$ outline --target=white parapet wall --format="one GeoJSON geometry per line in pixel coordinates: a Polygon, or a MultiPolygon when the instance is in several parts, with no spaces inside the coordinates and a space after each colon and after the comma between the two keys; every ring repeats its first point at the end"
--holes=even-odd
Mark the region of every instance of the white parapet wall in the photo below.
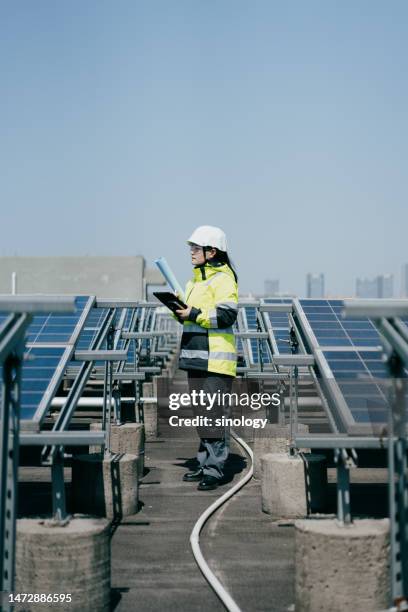
{"type": "Polygon", "coordinates": [[[117,256],[21,257],[0,257],[0,293],[8,294],[12,292],[12,281],[14,272],[16,294],[24,294],[95,295],[99,298],[116,298],[134,300],[145,299],[145,274],[150,280],[161,281],[152,272],[145,269],[145,262],[143,256],[117,256]]]}

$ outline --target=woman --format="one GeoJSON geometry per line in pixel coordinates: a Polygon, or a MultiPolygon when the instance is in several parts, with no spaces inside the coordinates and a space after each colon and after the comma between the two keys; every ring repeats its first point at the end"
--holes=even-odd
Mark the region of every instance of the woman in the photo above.
{"type": "MultiPolygon", "coordinates": [[[[238,308],[238,295],[237,276],[232,266],[227,253],[226,236],[220,228],[209,226],[199,226],[188,239],[193,267],[193,279],[187,283],[184,300],[188,307],[177,311],[178,318],[183,324],[179,368],[187,370],[190,393],[203,391],[214,398],[214,394],[231,393],[233,379],[236,375],[237,352],[232,326],[237,318],[238,308]]],[[[202,405],[196,413],[212,419],[212,424],[206,427],[197,428],[200,444],[197,456],[199,467],[196,471],[185,474],[183,480],[190,482],[199,482],[198,490],[214,490],[220,483],[224,475],[223,468],[229,452],[226,428],[215,426],[215,420],[224,414],[224,405],[222,401],[217,401],[207,410],[211,403],[202,405]]]]}

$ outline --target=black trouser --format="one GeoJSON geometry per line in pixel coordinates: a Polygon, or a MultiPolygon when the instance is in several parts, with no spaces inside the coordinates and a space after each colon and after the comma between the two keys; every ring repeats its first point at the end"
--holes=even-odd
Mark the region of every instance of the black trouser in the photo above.
{"type": "MultiPolygon", "coordinates": [[[[198,427],[197,432],[200,439],[200,445],[196,456],[200,466],[203,470],[204,475],[209,475],[218,478],[222,478],[224,465],[229,453],[229,432],[228,428],[211,425],[207,427],[198,427]]],[[[197,407],[194,407],[195,416],[206,416],[211,419],[214,424],[215,419],[229,414],[229,403],[222,401],[222,394],[231,392],[233,380],[232,376],[198,370],[188,370],[188,379],[190,394],[194,391],[200,392],[201,390],[211,395],[220,393],[221,401],[216,401],[211,410],[207,410],[207,402],[197,407]]]]}

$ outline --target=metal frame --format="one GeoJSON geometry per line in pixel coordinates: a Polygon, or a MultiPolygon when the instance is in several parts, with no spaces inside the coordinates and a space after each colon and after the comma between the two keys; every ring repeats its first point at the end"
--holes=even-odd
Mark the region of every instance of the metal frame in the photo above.
{"type": "Polygon", "coordinates": [[[408,299],[387,299],[380,298],[376,299],[344,299],[344,316],[364,316],[377,319],[382,318],[394,318],[404,316],[408,316],[408,299]]]}
{"type": "Polygon", "coordinates": [[[388,447],[388,439],[386,438],[375,436],[371,437],[357,436],[356,437],[333,433],[334,434],[319,434],[297,435],[295,441],[298,448],[325,449],[350,449],[355,448],[372,449],[384,449],[388,447]]]}
{"type": "MultiPolygon", "coordinates": [[[[82,394],[84,388],[91,374],[93,365],[93,361],[86,361],[80,366],[78,375],[75,379],[66,399],[65,405],[63,406],[53,427],[52,431],[59,431],[67,429],[78,400],[82,394]]],[[[106,338],[115,315],[114,309],[106,313],[102,324],[98,332],[92,341],[90,350],[100,350],[100,349],[106,338]]],[[[43,462],[48,460],[50,453],[53,457],[56,452],[56,447],[51,448],[45,447],[42,453],[42,458],[43,462]]]]}
{"type": "Polygon", "coordinates": [[[391,581],[391,599],[397,610],[408,610],[408,508],[407,411],[408,343],[408,327],[399,317],[408,315],[408,300],[346,300],[344,315],[360,314],[370,317],[379,332],[382,339],[384,352],[386,356],[388,369],[393,381],[389,394],[390,406],[388,428],[388,471],[391,553],[390,575],[391,581]]]}
{"type": "MultiPolygon", "coordinates": [[[[312,366],[316,363],[313,355],[307,354],[301,337],[295,327],[292,314],[293,310],[292,300],[287,301],[268,302],[264,299],[239,301],[239,307],[243,311],[238,313],[238,330],[236,337],[246,340],[249,345],[246,352],[245,342],[242,343],[247,366],[237,368],[237,374],[241,374],[247,378],[256,378],[262,383],[267,380],[275,380],[284,388],[289,387],[289,415],[288,423],[290,427],[290,452],[295,455],[297,451],[294,441],[297,432],[298,412],[298,383],[299,377],[311,376],[313,379],[313,371],[312,366]],[[274,327],[268,314],[278,312],[287,314],[287,322],[283,328],[288,334],[287,342],[291,350],[291,354],[280,353],[274,331],[274,327]],[[254,308],[256,312],[257,331],[248,330],[246,307],[254,308]],[[254,363],[252,349],[249,340],[254,338],[258,340],[259,363],[254,363]],[[268,363],[263,362],[264,349],[265,349],[268,363]]],[[[285,406],[282,402],[278,416],[278,422],[282,427],[286,422],[285,406]]]]}
{"type": "MultiPolygon", "coordinates": [[[[64,472],[64,449],[63,445],[45,445],[41,453],[42,465],[51,465],[52,485],[53,513],[55,519],[59,522],[65,522],[68,518],[66,510],[65,495],[64,472]]],[[[54,432],[59,432],[67,430],[78,400],[80,398],[91,373],[93,365],[93,361],[84,361],[80,367],[79,372],[69,392],[64,405],[61,409],[52,430],[54,432]]],[[[108,310],[104,318],[101,326],[91,344],[91,350],[99,351],[105,340],[115,315],[115,310],[108,310]]]]}
{"type": "Polygon", "coordinates": [[[8,312],[30,314],[36,314],[53,312],[54,313],[65,313],[74,312],[75,306],[74,298],[70,296],[50,296],[46,295],[42,296],[43,295],[0,295],[0,312],[8,312]]]}
{"type": "Polygon", "coordinates": [[[20,433],[20,446],[33,446],[56,445],[68,445],[77,446],[98,445],[105,446],[105,435],[103,431],[99,432],[99,431],[45,431],[47,432],[35,433],[20,433]]]}
{"type": "MultiPolygon", "coordinates": [[[[0,327],[0,363],[2,370],[0,437],[0,548],[0,590],[10,592],[14,591],[16,522],[17,502],[20,425],[20,406],[22,365],[24,357],[25,335],[32,320],[32,313],[49,312],[53,307],[59,312],[73,312],[75,308],[75,303],[73,299],[51,297],[48,301],[45,297],[33,299],[27,296],[0,297],[0,311],[5,309],[16,312],[7,318],[0,327]]],[[[11,604],[7,601],[3,606],[3,610],[11,610],[11,604]]]]}
{"type": "MultiPolygon", "coordinates": [[[[302,334],[316,358],[317,368],[320,373],[319,381],[328,393],[329,411],[336,410],[336,420],[344,425],[344,434],[296,436],[295,443],[298,448],[329,448],[334,449],[337,468],[337,518],[343,524],[347,524],[351,521],[350,500],[349,469],[357,464],[356,448],[387,448],[388,458],[390,521],[391,539],[391,605],[395,606],[393,610],[408,610],[408,519],[407,402],[406,396],[408,369],[408,327],[400,317],[408,317],[408,300],[345,300],[344,315],[369,317],[379,333],[391,378],[394,382],[389,391],[389,403],[392,408],[389,412],[388,431],[380,425],[378,432],[382,436],[373,436],[371,426],[371,436],[353,436],[346,433],[355,433],[357,429],[366,434],[367,428],[353,426],[349,419],[341,398],[341,393],[336,388],[334,377],[325,359],[298,300],[294,301],[295,314],[300,324],[302,334]]],[[[370,350],[368,346],[363,350],[370,350]]]]}
{"type": "MultiPolygon", "coordinates": [[[[21,426],[22,430],[34,430],[38,431],[50,407],[53,398],[58,390],[60,384],[64,377],[65,370],[73,356],[75,344],[77,343],[80,333],[87,318],[95,302],[95,297],[90,296],[85,306],[70,338],[68,342],[64,344],[66,348],[51,380],[36,411],[31,419],[21,419],[21,426]]],[[[27,347],[37,347],[40,345],[33,343],[28,343],[27,347]]],[[[50,343],[45,346],[55,347],[56,343],[50,343]]],[[[58,305],[61,300],[57,300],[58,305]]]]}
{"type": "Polygon", "coordinates": [[[268,313],[286,313],[288,316],[288,328],[290,324],[289,319],[289,315],[292,311],[292,302],[281,303],[283,302],[271,303],[267,302],[263,299],[258,309],[264,321],[264,325],[270,337],[269,338],[273,355],[279,355],[280,353],[276,339],[273,326],[272,326],[268,313]]]}
{"type": "MultiPolygon", "coordinates": [[[[113,362],[123,363],[128,357],[128,348],[121,350],[114,346],[115,329],[113,324],[116,311],[117,301],[110,307],[93,339],[89,350],[74,350],[89,313],[96,303],[94,296],[88,299],[68,343],[41,343],[44,347],[60,346],[65,348],[56,370],[32,419],[23,421],[28,431],[20,431],[20,403],[22,362],[24,357],[24,344],[25,334],[32,320],[32,313],[48,312],[75,312],[75,298],[18,296],[0,297],[0,310],[15,308],[18,314],[10,315],[0,324],[0,363],[2,367],[3,389],[1,396],[2,417],[0,421],[1,463],[0,468],[1,488],[0,511],[0,541],[1,545],[0,562],[1,591],[12,591],[14,585],[15,532],[17,483],[18,479],[18,456],[19,444],[43,446],[42,454],[43,464],[51,465],[53,510],[54,519],[65,525],[69,518],[66,513],[64,475],[64,446],[98,444],[109,452],[110,409],[116,391],[112,386],[113,362]],[[96,360],[104,360],[108,375],[104,390],[105,404],[109,408],[105,411],[106,421],[106,431],[96,432],[67,431],[73,412],[89,378],[96,360]],[[67,366],[71,359],[81,360],[81,364],[52,431],[34,433],[29,431],[38,428],[51,404],[62,380],[67,366]],[[107,350],[101,349],[106,339],[108,344],[107,350]]],[[[145,372],[119,372],[117,379],[133,380],[136,388],[144,378],[146,372],[157,373],[157,367],[144,367],[145,372]]],[[[161,337],[165,334],[175,337],[169,329],[146,333],[143,337],[161,337]]],[[[154,317],[142,317],[143,321],[154,326],[158,318],[154,317]]],[[[29,347],[39,347],[40,343],[31,343],[29,347]]],[[[162,353],[166,354],[166,347],[161,347],[162,353]]],[[[121,339],[118,333],[116,337],[117,343],[121,339]]]]}
{"type": "MultiPolygon", "coordinates": [[[[105,384],[104,397],[109,391],[109,382],[112,378],[111,395],[114,401],[114,417],[117,424],[121,424],[121,390],[122,384],[129,383],[133,385],[133,395],[137,405],[141,394],[141,384],[149,374],[159,374],[164,361],[174,347],[174,339],[177,334],[175,330],[176,322],[167,314],[162,313],[165,309],[160,303],[140,302],[121,300],[96,300],[95,306],[104,310],[114,308],[118,314],[118,306],[122,309],[119,313],[118,322],[115,318],[115,326],[112,350],[99,354],[81,349],[76,351],[75,356],[78,359],[102,360],[110,356],[115,363],[107,378],[105,370],[107,365],[94,365],[89,381],[89,386],[102,380],[105,384]],[[158,357],[159,365],[149,365],[156,362],[158,357]]],[[[76,379],[79,369],[73,365],[69,367],[65,379],[76,379]]],[[[136,418],[142,420],[144,416],[138,412],[143,412],[142,407],[137,411],[136,418]]],[[[106,401],[103,413],[107,419],[108,404],[106,401]]]]}
{"type": "MultiPolygon", "coordinates": [[[[310,362],[302,363],[313,380],[332,430],[336,432],[373,435],[381,433],[383,425],[357,423],[340,388],[324,354],[325,348],[321,347],[310,325],[299,299],[294,298],[291,303],[266,303],[262,300],[246,300],[239,303],[241,308],[249,307],[256,308],[263,321],[267,336],[267,343],[271,352],[271,363],[259,365],[254,363],[250,346],[245,351],[245,342],[242,343],[246,362],[245,368],[238,368],[237,373],[252,378],[276,378],[289,379],[291,392],[290,413],[295,418],[293,407],[296,402],[297,393],[294,389],[297,385],[294,379],[301,374],[299,368],[296,373],[294,368],[300,367],[295,365],[296,356],[292,364],[285,356],[280,354],[274,333],[266,312],[286,312],[288,316],[288,324],[290,331],[290,343],[297,342],[302,352],[311,356],[310,362]],[[278,373],[277,377],[271,373],[278,373]]],[[[253,332],[248,331],[245,310],[238,318],[238,332],[236,336],[247,340],[256,336],[253,332]]],[[[364,351],[375,350],[370,347],[364,347],[364,351]]],[[[354,347],[347,350],[357,350],[354,347]]],[[[335,349],[341,351],[341,347],[335,349]]],[[[408,337],[408,327],[406,331],[408,337]]]]}
{"type": "MultiPolygon", "coordinates": [[[[243,355],[245,363],[247,368],[251,368],[253,366],[252,349],[249,340],[245,341],[247,342],[241,341],[243,355]]],[[[235,334],[241,330],[248,330],[248,326],[247,321],[245,310],[242,308],[238,308],[237,319],[235,325],[235,334]]],[[[237,367],[237,372],[241,371],[237,367]]]]}
{"type": "MultiPolygon", "coordinates": [[[[357,457],[355,448],[388,448],[389,452],[396,443],[393,438],[389,445],[384,437],[374,435],[384,433],[382,423],[377,427],[372,424],[366,426],[356,423],[326,358],[324,352],[317,339],[299,300],[295,298],[291,305],[281,305],[281,310],[288,312],[292,343],[292,355],[287,358],[276,354],[277,349],[269,332],[269,341],[274,350],[272,365],[279,369],[278,377],[275,372],[245,372],[246,377],[278,378],[283,376],[282,367],[289,367],[290,409],[290,424],[291,428],[290,439],[292,452],[297,452],[297,448],[333,448],[335,452],[335,461],[337,465],[338,507],[338,520],[344,524],[351,523],[349,469],[356,466],[357,457]],[[311,373],[335,436],[300,437],[297,434],[297,379],[300,365],[307,367],[311,373]],[[295,355],[297,342],[301,349],[311,353],[311,355],[301,356],[295,355]],[[369,435],[356,437],[357,433],[369,435]]],[[[408,365],[408,327],[400,318],[394,318],[391,322],[384,319],[384,310],[378,310],[380,303],[374,305],[382,318],[377,320],[377,328],[386,340],[388,347],[394,346],[403,362],[408,365]]],[[[406,467],[405,437],[398,443],[400,447],[393,464],[398,464],[397,494],[401,496],[408,488],[405,478],[406,467]]],[[[399,514],[400,532],[408,517],[408,494],[405,509],[399,514]]],[[[397,303],[398,314],[408,316],[408,299],[402,308],[402,302],[397,303]]],[[[408,532],[406,544],[399,536],[408,557],[408,532]]],[[[371,314],[359,309],[358,314],[371,317],[371,314]]],[[[364,350],[378,350],[371,347],[364,347],[364,350]]],[[[387,306],[386,314],[391,312],[389,303],[387,306]]],[[[266,321],[264,316],[265,327],[270,331],[266,321]]],[[[403,419],[400,410],[399,423],[403,419]]],[[[404,394],[400,391],[401,402],[404,394]]],[[[244,304],[255,306],[253,302],[244,304]]],[[[350,350],[359,350],[354,346],[350,350]]],[[[259,309],[263,308],[261,301],[259,309]]]]}
{"type": "Polygon", "coordinates": [[[234,333],[235,337],[241,339],[243,354],[245,363],[245,367],[237,367],[237,374],[242,374],[251,373],[251,377],[254,377],[252,371],[259,372],[261,377],[261,373],[266,369],[270,368],[277,372],[279,370],[272,365],[272,356],[278,352],[277,345],[270,322],[267,318],[265,313],[271,311],[284,311],[281,304],[264,304],[262,300],[241,300],[238,304],[238,315],[234,333]],[[246,308],[255,308],[257,330],[249,329],[246,308]],[[259,363],[255,363],[251,342],[252,338],[257,341],[259,357],[259,363]],[[267,361],[264,360],[264,349],[267,353],[267,361]]]}
{"type": "Polygon", "coordinates": [[[18,477],[19,451],[19,437],[21,374],[24,351],[24,338],[32,317],[27,314],[17,314],[8,318],[0,331],[0,364],[2,368],[2,382],[1,405],[0,436],[1,449],[0,454],[0,544],[0,590],[5,591],[12,591],[14,586],[15,550],[18,477]]]}
{"type": "MultiPolygon", "coordinates": [[[[106,433],[105,455],[110,455],[111,451],[110,443],[111,435],[111,417],[113,394],[113,365],[111,361],[105,361],[104,384],[103,405],[102,428],[106,433]]],[[[111,322],[107,335],[107,352],[113,351],[115,331],[113,324],[111,322]]]]}
{"type": "Polygon", "coordinates": [[[315,365],[318,372],[318,381],[321,386],[327,401],[329,409],[326,413],[329,419],[333,431],[360,433],[373,433],[366,427],[357,425],[336,381],[333,373],[316,338],[299,301],[296,297],[293,302],[295,324],[298,323],[304,341],[315,358],[315,365]]]}
{"type": "MultiPolygon", "coordinates": [[[[56,421],[48,438],[39,436],[36,440],[36,444],[43,442],[42,459],[43,465],[50,465],[52,473],[53,505],[53,515],[59,521],[66,521],[65,490],[63,473],[64,453],[64,444],[59,440],[66,440],[69,444],[71,438],[65,436],[78,402],[87,384],[95,380],[104,380],[103,399],[103,432],[105,453],[110,453],[110,435],[111,409],[113,404],[116,423],[121,423],[119,381],[132,382],[137,392],[141,381],[145,379],[146,373],[141,371],[126,372],[124,367],[128,356],[130,338],[123,337],[123,328],[127,317],[126,309],[121,313],[119,324],[115,323],[119,301],[98,301],[92,296],[88,300],[51,382],[36,414],[42,418],[34,422],[29,420],[27,430],[33,427],[44,418],[48,407],[51,405],[68,364],[72,360],[81,362],[79,366],[70,366],[67,378],[72,378],[73,382],[64,400],[56,421]],[[92,309],[97,306],[103,310],[89,348],[75,349],[92,309]],[[105,361],[105,372],[101,372],[103,366],[95,366],[95,361],[105,361]],[[115,361],[120,369],[117,375],[114,371],[115,361]],[[124,340],[124,349],[120,347],[124,340]],[[102,348],[107,341],[107,348],[102,348]]],[[[146,316],[146,307],[140,308],[140,302],[134,303],[126,301],[122,305],[135,311],[131,318],[132,330],[137,329],[141,324],[146,326],[153,317],[146,316]]],[[[151,338],[160,335],[164,332],[144,331],[142,338],[151,338]]]]}

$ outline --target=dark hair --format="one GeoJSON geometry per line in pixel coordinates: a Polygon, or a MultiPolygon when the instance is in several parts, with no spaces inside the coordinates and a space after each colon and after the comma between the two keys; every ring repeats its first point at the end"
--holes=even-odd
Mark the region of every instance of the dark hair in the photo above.
{"type": "Polygon", "coordinates": [[[238,277],[233,263],[230,259],[227,252],[219,250],[220,249],[213,247],[204,247],[204,250],[210,250],[213,248],[215,248],[216,252],[216,254],[212,260],[212,261],[224,264],[227,264],[228,266],[231,270],[234,276],[236,282],[238,282],[238,277]]]}

